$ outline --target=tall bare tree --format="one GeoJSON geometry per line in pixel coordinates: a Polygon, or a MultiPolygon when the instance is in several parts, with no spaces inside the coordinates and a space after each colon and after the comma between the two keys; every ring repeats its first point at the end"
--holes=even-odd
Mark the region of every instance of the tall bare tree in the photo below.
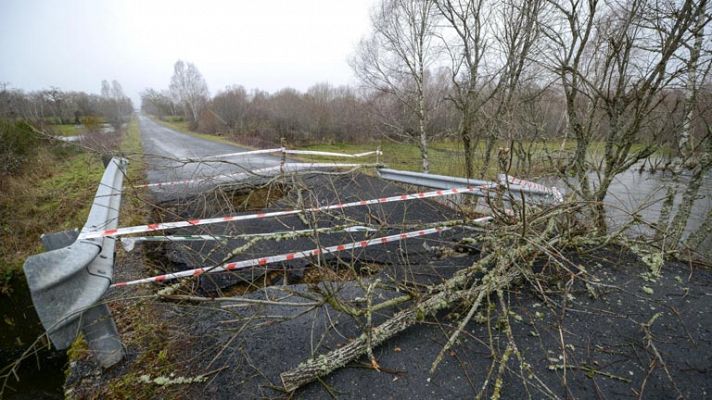
{"type": "Polygon", "coordinates": [[[393,126],[395,133],[409,140],[416,140],[420,149],[422,170],[427,173],[430,168],[428,153],[428,109],[426,101],[427,70],[436,58],[433,43],[435,20],[435,0],[384,0],[372,15],[373,33],[359,44],[356,55],[351,63],[355,72],[365,86],[379,92],[394,97],[415,120],[415,129],[408,126],[393,126]]]}
{"type": "Polygon", "coordinates": [[[543,51],[551,71],[559,76],[559,83],[565,95],[568,134],[576,139],[576,150],[570,164],[578,180],[569,182],[570,188],[582,198],[591,204],[593,216],[599,229],[606,229],[605,210],[603,201],[614,178],[640,160],[649,157],[657,148],[651,143],[641,146],[641,132],[647,131],[649,136],[659,135],[660,124],[655,123],[656,113],[665,95],[665,90],[680,79],[686,68],[684,64],[676,61],[682,49],[693,40],[692,34],[700,9],[707,7],[707,0],[686,0],[678,2],[666,2],[639,0],[605,3],[598,0],[572,0],[563,2],[550,0],[554,11],[544,30],[548,40],[548,48],[543,51]],[[602,145],[600,156],[589,158],[591,147],[596,141],[602,145]],[[591,171],[597,175],[592,180],[591,171]]]}
{"type": "Polygon", "coordinates": [[[461,115],[459,131],[465,154],[466,173],[469,178],[474,175],[473,167],[474,151],[483,135],[487,140],[480,176],[486,174],[496,139],[509,139],[512,131],[511,121],[513,105],[525,71],[532,66],[530,53],[539,35],[539,17],[544,5],[544,0],[521,1],[511,0],[496,3],[484,0],[438,0],[437,7],[447,24],[441,36],[450,56],[452,76],[455,90],[451,98],[461,115]],[[499,135],[497,131],[506,126],[507,135],[499,135]]]}
{"type": "MultiPolygon", "coordinates": [[[[473,177],[473,154],[478,142],[475,136],[475,123],[480,107],[486,102],[484,90],[492,79],[480,74],[488,44],[485,21],[490,13],[486,7],[484,0],[455,1],[451,0],[439,0],[436,5],[454,34],[443,36],[451,61],[452,80],[456,89],[451,98],[461,115],[459,129],[459,135],[463,145],[465,160],[465,169],[467,178],[473,177]]],[[[495,91],[489,91],[489,96],[493,95],[495,91]]]]}
{"type": "Polygon", "coordinates": [[[110,84],[108,80],[102,80],[101,85],[101,89],[100,93],[102,97],[107,98],[111,98],[112,96],[112,89],[110,84]]]}
{"type": "Polygon", "coordinates": [[[209,98],[209,93],[206,81],[195,65],[189,62],[185,64],[182,60],[178,60],[174,66],[174,73],[171,79],[170,86],[170,91],[176,101],[182,104],[186,118],[191,124],[195,126],[209,98]]]}
{"type": "Polygon", "coordinates": [[[682,125],[678,142],[678,150],[683,160],[689,158],[693,150],[694,145],[691,138],[697,105],[697,100],[699,88],[701,84],[709,73],[712,65],[708,54],[704,51],[703,46],[705,35],[705,28],[709,22],[710,17],[709,13],[706,13],[705,7],[698,7],[695,16],[695,20],[692,27],[692,43],[686,44],[690,55],[687,59],[687,73],[685,79],[685,90],[684,113],[682,125]]]}

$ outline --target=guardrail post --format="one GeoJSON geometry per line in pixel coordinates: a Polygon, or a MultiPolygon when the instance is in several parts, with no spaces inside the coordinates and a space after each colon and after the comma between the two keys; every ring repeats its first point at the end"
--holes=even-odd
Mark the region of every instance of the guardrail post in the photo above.
{"type": "Polygon", "coordinates": [[[281,151],[280,172],[281,175],[284,175],[284,167],[286,163],[286,142],[284,137],[281,137],[280,140],[281,151]]]}
{"type": "MultiPolygon", "coordinates": [[[[66,246],[28,257],[23,267],[35,309],[51,341],[57,349],[66,349],[72,344],[80,330],[84,333],[88,346],[101,366],[106,368],[118,362],[123,356],[123,347],[108,307],[98,302],[108,289],[113,277],[115,239],[110,237],[77,240],[75,235],[75,240],[66,246]]],[[[107,167],[98,188],[85,225],[82,232],[117,228],[122,186],[127,159],[113,158],[107,167]]],[[[66,239],[44,241],[49,248],[67,244],[66,239]]]]}
{"type": "Polygon", "coordinates": [[[86,310],[82,316],[82,332],[89,348],[95,358],[104,369],[112,366],[119,362],[124,356],[124,348],[110,310],[106,304],[100,304],[86,310]]]}

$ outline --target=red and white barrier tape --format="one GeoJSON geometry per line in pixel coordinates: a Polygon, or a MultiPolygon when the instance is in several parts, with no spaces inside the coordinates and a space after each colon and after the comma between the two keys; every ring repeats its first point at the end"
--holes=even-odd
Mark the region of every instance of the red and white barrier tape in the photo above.
{"type": "Polygon", "coordinates": [[[258,266],[264,266],[279,262],[287,261],[325,254],[335,253],[356,248],[363,248],[374,245],[388,243],[423,236],[448,230],[452,228],[446,227],[438,227],[387,236],[344,244],[278,255],[228,263],[221,266],[213,267],[204,267],[130,281],[114,283],[111,287],[122,287],[139,284],[155,282],[158,283],[190,276],[199,276],[205,273],[232,271],[258,266]]]}
{"type": "Polygon", "coordinates": [[[268,212],[264,212],[253,214],[230,216],[163,223],[156,223],[145,225],[104,230],[82,232],[79,236],[78,240],[112,236],[119,236],[131,234],[157,231],[194,226],[219,223],[250,220],[281,216],[293,215],[305,212],[313,212],[342,209],[352,207],[403,201],[409,200],[430,198],[463,193],[470,193],[479,191],[488,188],[492,188],[497,185],[495,184],[470,187],[463,187],[450,189],[399,195],[375,199],[358,201],[311,208],[268,212]]]}
{"type": "Polygon", "coordinates": [[[293,154],[300,155],[310,155],[334,157],[354,158],[358,158],[373,155],[382,155],[383,153],[379,150],[353,154],[333,152],[306,150],[294,150],[283,148],[274,148],[272,149],[266,149],[224,154],[205,157],[205,160],[209,160],[230,157],[248,156],[253,155],[275,153],[293,154]]]}
{"type": "Polygon", "coordinates": [[[152,187],[161,187],[190,184],[195,183],[202,183],[230,178],[235,181],[239,181],[241,178],[245,178],[257,176],[271,176],[283,170],[287,173],[297,171],[314,169],[337,168],[352,168],[365,166],[364,164],[344,163],[286,163],[288,164],[253,170],[248,172],[240,172],[196,179],[182,180],[139,185],[134,186],[135,188],[152,187]]]}
{"type": "Polygon", "coordinates": [[[357,158],[373,155],[382,155],[383,153],[379,150],[360,153],[354,154],[343,153],[331,152],[318,151],[304,150],[291,150],[285,149],[284,152],[285,154],[308,155],[312,155],[332,157],[357,158]]]}
{"type": "Polygon", "coordinates": [[[153,236],[125,237],[120,238],[121,243],[125,251],[130,252],[135,248],[135,244],[141,242],[170,242],[193,241],[220,241],[224,242],[229,240],[240,239],[269,238],[269,237],[280,238],[284,238],[297,237],[301,235],[310,235],[315,233],[334,232],[342,231],[350,233],[376,231],[376,229],[365,226],[357,225],[351,226],[343,226],[319,228],[299,230],[271,232],[233,235],[179,235],[161,236],[157,235],[153,236]]]}
{"type": "Polygon", "coordinates": [[[271,149],[266,149],[256,150],[241,152],[232,153],[217,155],[204,157],[202,160],[194,160],[190,159],[185,161],[196,161],[211,160],[219,158],[230,157],[248,156],[253,155],[265,154],[276,153],[280,153],[284,151],[284,148],[275,148],[271,149]]]}

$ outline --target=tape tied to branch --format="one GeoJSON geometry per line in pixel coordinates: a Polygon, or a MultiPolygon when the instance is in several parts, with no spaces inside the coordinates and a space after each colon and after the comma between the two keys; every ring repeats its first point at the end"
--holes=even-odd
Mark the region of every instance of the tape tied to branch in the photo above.
{"type": "Polygon", "coordinates": [[[439,197],[456,194],[473,193],[496,188],[496,184],[454,188],[450,189],[399,195],[388,197],[358,201],[311,208],[257,213],[252,214],[227,216],[162,223],[156,223],[122,228],[81,232],[78,239],[89,239],[110,236],[114,237],[132,234],[158,231],[211,224],[250,220],[292,215],[308,212],[318,212],[342,209],[353,207],[404,201],[439,197]]]}
{"type": "Polygon", "coordinates": [[[241,181],[239,180],[255,177],[265,177],[274,176],[284,172],[308,172],[312,170],[339,168],[356,168],[377,166],[374,164],[340,163],[286,163],[286,164],[246,171],[200,178],[136,185],[132,187],[137,188],[160,188],[180,185],[203,184],[224,180],[241,181]]]}
{"type": "Polygon", "coordinates": [[[266,239],[275,238],[284,238],[295,237],[303,235],[326,232],[342,231],[351,233],[356,232],[375,232],[376,229],[366,226],[356,225],[346,227],[342,226],[338,227],[334,227],[310,229],[261,233],[256,233],[232,235],[164,235],[132,237],[121,237],[120,239],[123,249],[128,252],[132,251],[137,243],[144,242],[171,242],[194,241],[210,241],[227,242],[228,240],[262,238],[266,239]]]}
{"type": "MultiPolygon", "coordinates": [[[[327,247],[319,247],[308,250],[246,260],[227,263],[220,266],[212,267],[204,267],[187,270],[135,280],[115,283],[110,287],[123,287],[146,283],[160,283],[186,277],[196,277],[206,273],[214,273],[219,272],[234,271],[258,266],[262,267],[279,262],[290,261],[303,258],[341,252],[343,251],[395,242],[412,238],[420,237],[446,231],[453,228],[446,226],[441,226],[432,228],[424,229],[386,236],[327,247]]],[[[472,222],[482,222],[489,221],[492,217],[483,217],[472,222]]]]}

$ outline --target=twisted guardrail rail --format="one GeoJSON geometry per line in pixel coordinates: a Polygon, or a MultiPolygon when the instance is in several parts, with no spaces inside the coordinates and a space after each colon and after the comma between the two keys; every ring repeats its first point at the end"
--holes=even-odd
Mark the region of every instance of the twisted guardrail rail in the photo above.
{"type": "MultiPolygon", "coordinates": [[[[65,233],[44,235],[43,242],[48,251],[28,257],[23,266],[35,309],[53,345],[60,350],[70,346],[79,332],[83,333],[89,347],[98,362],[105,368],[114,365],[123,358],[124,350],[108,306],[100,301],[112,282],[116,239],[111,237],[79,238],[79,232],[70,231],[65,233]]],[[[81,232],[87,232],[117,227],[121,200],[121,193],[127,160],[115,157],[109,161],[98,188],[85,225],[81,232]]]]}

